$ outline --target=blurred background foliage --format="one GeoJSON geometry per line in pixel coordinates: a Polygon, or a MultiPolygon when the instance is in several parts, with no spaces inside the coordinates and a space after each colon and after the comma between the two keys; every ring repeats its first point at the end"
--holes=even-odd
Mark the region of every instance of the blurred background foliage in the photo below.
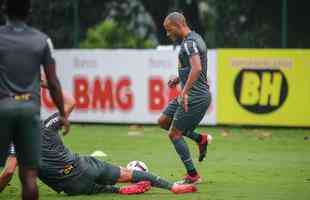
{"type": "MultiPolygon", "coordinates": [[[[157,45],[170,44],[161,25],[165,16],[172,11],[179,11],[183,12],[192,28],[204,37],[209,48],[279,48],[283,47],[294,48],[310,48],[310,42],[310,15],[308,10],[310,6],[310,0],[302,0],[296,1],[288,0],[175,0],[67,0],[32,0],[33,4],[32,16],[29,23],[48,34],[53,40],[56,48],[152,48],[157,45]]],[[[4,23],[3,14],[0,18],[0,23],[4,23]]]]}
{"type": "Polygon", "coordinates": [[[126,26],[122,26],[113,20],[111,18],[110,20],[106,20],[101,23],[93,28],[91,28],[87,31],[86,38],[81,44],[80,47],[89,49],[92,48],[155,48],[155,45],[150,39],[141,37],[133,32],[126,29],[126,26]]]}

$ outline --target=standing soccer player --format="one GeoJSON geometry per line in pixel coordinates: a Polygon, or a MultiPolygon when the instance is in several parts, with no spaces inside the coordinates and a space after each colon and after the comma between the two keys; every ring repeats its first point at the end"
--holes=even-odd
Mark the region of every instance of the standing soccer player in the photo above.
{"type": "Polygon", "coordinates": [[[12,141],[16,146],[17,156],[19,167],[19,175],[22,186],[22,200],[35,200],[39,197],[36,182],[39,161],[40,149],[40,66],[43,65],[46,74],[51,96],[57,107],[61,115],[60,120],[65,128],[66,133],[69,128],[69,124],[65,116],[61,87],[55,72],[55,62],[52,56],[52,44],[50,39],[44,34],[28,26],[25,22],[30,12],[31,3],[30,0],[7,0],[4,4],[4,10],[7,16],[7,25],[0,27],[0,128],[1,132],[0,149],[0,164],[2,165],[7,156],[9,145],[12,141]]]}
{"type": "Polygon", "coordinates": [[[196,142],[199,147],[199,161],[202,161],[205,157],[207,150],[207,146],[210,142],[212,138],[211,135],[205,134],[200,134],[193,131],[203,118],[209,106],[211,99],[207,82],[207,50],[206,45],[201,36],[195,32],[190,30],[183,15],[177,12],[173,12],[166,17],[164,21],[164,27],[171,40],[175,42],[179,40],[182,40],[179,56],[178,77],[171,79],[168,83],[169,87],[174,87],[180,82],[182,90],[179,98],[170,102],[158,120],[161,127],[169,131],[169,136],[187,171],[187,175],[178,183],[198,183],[202,181],[194,166],[187,144],[182,136],[188,137],[196,142]]]}

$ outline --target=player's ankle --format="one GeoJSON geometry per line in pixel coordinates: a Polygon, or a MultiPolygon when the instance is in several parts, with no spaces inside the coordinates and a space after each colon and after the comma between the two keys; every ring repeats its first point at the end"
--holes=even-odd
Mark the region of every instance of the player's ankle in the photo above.
{"type": "Polygon", "coordinates": [[[192,171],[188,171],[187,174],[192,177],[194,177],[198,175],[197,171],[195,170],[190,170],[192,171]]]}
{"type": "Polygon", "coordinates": [[[202,134],[200,133],[199,135],[198,144],[201,143],[201,142],[203,138],[202,134]]]}

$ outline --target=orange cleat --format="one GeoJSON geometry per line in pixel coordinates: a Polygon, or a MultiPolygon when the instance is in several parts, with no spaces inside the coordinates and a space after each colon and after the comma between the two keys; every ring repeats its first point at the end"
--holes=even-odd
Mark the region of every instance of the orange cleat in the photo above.
{"type": "Polygon", "coordinates": [[[176,183],[172,186],[171,191],[176,194],[192,193],[197,191],[197,187],[196,189],[195,185],[191,184],[176,184],[176,183]]]}
{"type": "Polygon", "coordinates": [[[145,193],[147,191],[151,188],[151,183],[148,181],[142,181],[138,182],[134,184],[128,185],[121,188],[120,187],[119,193],[125,195],[129,195],[145,193]]]}

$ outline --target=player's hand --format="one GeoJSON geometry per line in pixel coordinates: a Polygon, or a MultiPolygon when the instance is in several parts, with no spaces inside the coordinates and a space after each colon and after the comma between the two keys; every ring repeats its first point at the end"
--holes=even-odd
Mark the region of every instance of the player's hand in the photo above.
{"type": "Polygon", "coordinates": [[[64,117],[60,117],[60,122],[62,126],[63,130],[63,135],[65,135],[69,133],[70,127],[70,123],[68,119],[64,117]]]}
{"type": "Polygon", "coordinates": [[[168,86],[171,88],[177,87],[176,86],[179,82],[179,77],[173,76],[175,77],[171,77],[168,82],[168,86]]]}
{"type": "Polygon", "coordinates": [[[180,97],[181,103],[186,113],[188,110],[188,93],[187,92],[183,90],[180,95],[180,97]]]}

